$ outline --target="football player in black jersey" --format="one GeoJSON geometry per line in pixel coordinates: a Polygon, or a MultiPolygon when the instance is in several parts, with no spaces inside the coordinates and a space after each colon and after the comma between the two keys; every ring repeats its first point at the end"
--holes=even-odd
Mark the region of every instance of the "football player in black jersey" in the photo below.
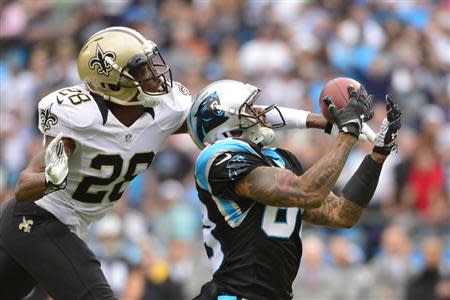
{"type": "Polygon", "coordinates": [[[400,127],[400,110],[388,95],[386,101],[388,116],[376,138],[377,144],[345,186],[342,197],[335,196],[331,191],[353,146],[361,132],[362,124],[372,117],[371,106],[372,98],[364,90],[358,94],[353,88],[349,87],[350,99],[346,107],[337,110],[330,98],[325,99],[340,132],[334,145],[318,162],[305,171],[296,157],[284,149],[263,147],[274,140],[274,128],[282,127],[284,122],[268,124],[268,117],[278,113],[283,121],[282,115],[275,105],[259,111],[253,105],[261,91],[252,85],[230,80],[222,80],[208,85],[196,97],[188,117],[188,128],[194,142],[203,150],[197,160],[195,170],[197,189],[202,205],[204,245],[214,271],[213,279],[203,286],[196,300],[222,300],[255,299],[259,300],[292,299],[292,285],[299,267],[302,251],[300,234],[302,221],[325,226],[344,228],[352,227],[358,220],[372,197],[376,187],[383,162],[395,145],[395,139],[400,127]]]}

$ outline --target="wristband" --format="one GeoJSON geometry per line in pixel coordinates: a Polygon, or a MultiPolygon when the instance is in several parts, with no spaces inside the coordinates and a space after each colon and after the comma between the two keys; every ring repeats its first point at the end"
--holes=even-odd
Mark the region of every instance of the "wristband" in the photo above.
{"type": "Polygon", "coordinates": [[[373,152],[374,152],[387,156],[390,154],[391,150],[391,148],[389,147],[384,147],[374,146],[373,148],[373,152]]]}
{"type": "Polygon", "coordinates": [[[54,192],[65,188],[67,184],[67,178],[66,178],[58,185],[53,184],[51,181],[47,181],[46,179],[44,194],[45,195],[49,194],[54,192]]]}
{"type": "MultiPolygon", "coordinates": [[[[306,125],[307,117],[310,112],[308,111],[294,109],[290,108],[282,107],[278,107],[283,117],[286,124],[282,129],[303,129],[307,128],[306,125]]],[[[279,117],[277,113],[270,111],[266,114],[266,120],[270,123],[279,123],[279,117]]]]}

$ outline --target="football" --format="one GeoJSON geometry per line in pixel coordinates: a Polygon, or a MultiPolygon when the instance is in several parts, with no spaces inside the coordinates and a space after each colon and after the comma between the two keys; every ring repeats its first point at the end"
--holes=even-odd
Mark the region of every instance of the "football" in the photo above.
{"type": "Polygon", "coordinates": [[[357,81],[351,78],[343,77],[339,77],[331,80],[326,83],[323,88],[320,94],[320,107],[323,115],[327,120],[332,121],[332,118],[327,106],[323,101],[323,97],[327,96],[331,98],[337,108],[343,108],[349,100],[348,86],[351,85],[357,90],[360,88],[361,84],[357,81]]]}

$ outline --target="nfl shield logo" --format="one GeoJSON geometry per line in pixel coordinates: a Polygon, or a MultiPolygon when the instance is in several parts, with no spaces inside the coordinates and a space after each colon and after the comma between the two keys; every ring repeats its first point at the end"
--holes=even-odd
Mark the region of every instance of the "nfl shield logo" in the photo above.
{"type": "Polygon", "coordinates": [[[126,143],[130,143],[132,140],[132,135],[130,134],[126,134],[125,137],[125,141],[126,143]]]}

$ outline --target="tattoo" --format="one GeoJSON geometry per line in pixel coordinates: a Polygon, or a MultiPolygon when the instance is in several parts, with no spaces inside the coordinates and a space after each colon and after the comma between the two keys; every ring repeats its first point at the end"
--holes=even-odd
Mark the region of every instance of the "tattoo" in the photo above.
{"type": "Polygon", "coordinates": [[[324,156],[305,173],[299,177],[290,171],[285,169],[269,167],[260,167],[256,168],[246,176],[236,183],[234,187],[235,192],[240,196],[268,205],[283,207],[316,207],[320,206],[322,201],[327,197],[338,178],[354,143],[356,142],[356,138],[350,135],[343,134],[338,136],[337,142],[328,153],[324,156]]]}
{"type": "Polygon", "coordinates": [[[313,190],[317,193],[324,195],[324,199],[328,195],[335,184],[340,174],[350,152],[356,139],[347,137],[339,137],[337,142],[330,151],[301,176],[309,185],[309,189],[313,190]]]}
{"type": "Polygon", "coordinates": [[[359,218],[362,214],[364,210],[364,208],[359,206],[353,202],[347,200],[343,198],[339,198],[341,199],[343,203],[338,214],[338,218],[341,220],[359,220],[359,218]]]}
{"type": "Polygon", "coordinates": [[[325,129],[325,126],[326,128],[328,122],[321,114],[309,113],[306,120],[306,127],[309,128],[314,128],[325,129]]]}
{"type": "Polygon", "coordinates": [[[364,210],[365,209],[348,200],[338,197],[331,193],[319,208],[305,209],[303,216],[303,220],[312,224],[341,228],[348,228],[357,223],[364,210]]]}
{"type": "Polygon", "coordinates": [[[245,197],[264,204],[282,207],[289,207],[293,206],[300,207],[305,207],[309,205],[309,197],[301,188],[299,182],[299,177],[290,171],[281,168],[265,167],[258,167],[243,178],[235,185],[235,190],[238,195],[245,197]]]}

